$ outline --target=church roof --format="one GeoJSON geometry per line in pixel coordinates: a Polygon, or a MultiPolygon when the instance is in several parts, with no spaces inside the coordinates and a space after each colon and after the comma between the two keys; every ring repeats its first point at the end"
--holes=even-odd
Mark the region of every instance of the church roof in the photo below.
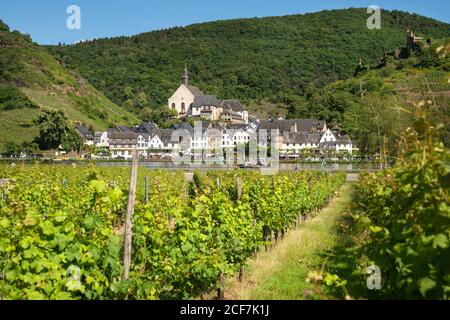
{"type": "Polygon", "coordinates": [[[211,106],[217,106],[217,107],[221,106],[221,102],[218,100],[216,96],[208,95],[203,95],[201,96],[195,96],[194,101],[192,106],[194,107],[211,106]]]}
{"type": "Polygon", "coordinates": [[[195,97],[200,96],[204,96],[204,94],[201,90],[194,86],[189,85],[185,85],[188,89],[195,97]]]}

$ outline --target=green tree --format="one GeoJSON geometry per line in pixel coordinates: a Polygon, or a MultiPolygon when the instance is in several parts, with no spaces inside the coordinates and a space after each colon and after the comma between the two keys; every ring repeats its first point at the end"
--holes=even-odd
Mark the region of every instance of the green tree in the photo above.
{"type": "Polygon", "coordinates": [[[135,104],[133,100],[131,99],[127,99],[124,103],[125,107],[129,110],[132,110],[133,109],[135,104]]]}
{"type": "Polygon", "coordinates": [[[37,138],[37,142],[42,150],[55,149],[62,145],[64,149],[68,151],[75,150],[79,151],[82,145],[82,141],[80,137],[73,127],[69,124],[67,115],[61,110],[45,108],[43,111],[34,122],[39,126],[39,137],[37,138]]]}
{"type": "Polygon", "coordinates": [[[170,127],[170,126],[179,122],[179,119],[173,119],[177,116],[177,112],[166,107],[161,107],[153,109],[148,108],[144,108],[141,112],[141,119],[146,122],[151,122],[156,123],[159,127],[164,128],[170,127]]]}
{"type": "Polygon", "coordinates": [[[148,100],[147,96],[144,92],[140,92],[136,98],[136,103],[135,107],[138,108],[142,108],[146,105],[148,104],[148,100]]]}
{"type": "Polygon", "coordinates": [[[16,87],[12,85],[6,85],[0,84],[0,110],[10,110],[22,108],[37,108],[37,106],[33,103],[16,87]]]}
{"type": "Polygon", "coordinates": [[[140,114],[141,116],[142,121],[147,122],[151,122],[151,121],[153,114],[151,109],[147,107],[146,107],[142,109],[140,114]]]}
{"type": "Polygon", "coordinates": [[[25,154],[29,156],[30,155],[36,152],[39,148],[38,144],[34,142],[23,142],[21,146],[22,150],[25,154]]]}
{"type": "Polygon", "coordinates": [[[132,99],[134,97],[133,90],[130,86],[126,86],[123,91],[124,95],[124,97],[128,99],[132,99]]]}
{"type": "Polygon", "coordinates": [[[21,146],[15,142],[11,142],[13,141],[6,143],[5,147],[5,151],[3,154],[7,157],[19,156],[21,152],[21,146]]]}
{"type": "Polygon", "coordinates": [[[39,128],[39,136],[37,140],[39,145],[41,149],[45,150],[54,149],[58,147],[61,143],[62,138],[68,129],[68,118],[63,111],[59,110],[45,108],[43,111],[34,122],[39,128]]]}
{"type": "Polygon", "coordinates": [[[71,127],[69,127],[63,135],[61,139],[61,144],[64,150],[69,151],[75,151],[79,152],[82,148],[84,144],[82,139],[75,129],[71,127]]]}
{"type": "Polygon", "coordinates": [[[3,22],[4,21],[0,19],[0,31],[4,31],[9,32],[10,30],[8,26],[9,25],[7,25],[3,22]]]}

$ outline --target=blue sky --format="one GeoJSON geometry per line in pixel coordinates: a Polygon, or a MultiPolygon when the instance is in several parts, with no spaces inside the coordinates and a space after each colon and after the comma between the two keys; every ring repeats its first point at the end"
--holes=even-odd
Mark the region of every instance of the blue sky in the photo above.
{"type": "Polygon", "coordinates": [[[73,43],[80,40],[123,35],[132,35],[153,30],[177,26],[183,26],[195,23],[225,19],[273,16],[320,11],[326,9],[330,9],[354,7],[367,7],[373,4],[385,9],[396,9],[416,13],[450,23],[450,0],[444,0],[285,0],[157,0],[0,0],[0,18],[6,22],[12,29],[31,34],[33,40],[41,44],[73,43]],[[66,26],[66,21],[69,16],[66,12],[67,7],[72,4],[77,5],[81,8],[81,30],[69,30],[66,26]]]}

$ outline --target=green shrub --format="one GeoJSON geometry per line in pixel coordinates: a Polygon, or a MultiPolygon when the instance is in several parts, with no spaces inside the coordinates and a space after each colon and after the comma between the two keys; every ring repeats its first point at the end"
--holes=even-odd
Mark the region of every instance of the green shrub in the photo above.
{"type": "Polygon", "coordinates": [[[38,106],[33,103],[16,87],[12,85],[0,85],[0,110],[11,110],[25,108],[38,108],[38,106]]]}

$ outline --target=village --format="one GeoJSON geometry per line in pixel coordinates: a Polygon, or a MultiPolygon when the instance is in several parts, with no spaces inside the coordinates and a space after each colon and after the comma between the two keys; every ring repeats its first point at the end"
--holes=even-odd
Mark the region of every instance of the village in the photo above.
{"type": "Polygon", "coordinates": [[[329,128],[324,121],[309,119],[283,119],[261,120],[251,116],[239,100],[220,100],[216,96],[204,94],[200,89],[189,84],[189,73],[186,65],[180,85],[168,100],[168,108],[176,110],[177,116],[182,122],[169,128],[159,128],[155,123],[145,122],[136,127],[116,126],[103,132],[93,132],[83,125],[75,127],[90,151],[85,157],[100,159],[130,160],[134,149],[137,149],[140,159],[170,160],[173,154],[180,150],[193,154],[200,150],[206,155],[219,150],[229,149],[248,144],[251,138],[258,136],[264,131],[268,138],[258,142],[258,147],[269,147],[269,143],[278,150],[281,159],[292,159],[319,160],[327,156],[345,160],[349,160],[356,148],[351,139],[346,135],[341,134],[338,127],[329,128]],[[270,138],[275,131],[278,135],[275,140],[270,138]],[[182,138],[180,132],[184,133],[182,138]]]}

